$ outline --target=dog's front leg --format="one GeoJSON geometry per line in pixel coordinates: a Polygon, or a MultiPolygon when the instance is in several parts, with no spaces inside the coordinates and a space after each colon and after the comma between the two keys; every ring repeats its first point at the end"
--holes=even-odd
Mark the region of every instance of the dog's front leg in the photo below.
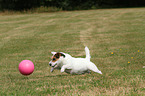
{"type": "Polygon", "coordinates": [[[53,66],[51,69],[51,72],[55,71],[54,70],[53,66]]]}
{"type": "Polygon", "coordinates": [[[67,65],[63,65],[61,68],[61,72],[64,72],[65,70],[68,66],[67,65]]]}

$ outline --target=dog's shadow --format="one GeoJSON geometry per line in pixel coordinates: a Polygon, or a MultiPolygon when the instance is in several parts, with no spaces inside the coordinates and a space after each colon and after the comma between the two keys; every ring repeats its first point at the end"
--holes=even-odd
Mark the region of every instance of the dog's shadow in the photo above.
{"type": "Polygon", "coordinates": [[[79,74],[58,74],[56,75],[48,75],[43,77],[69,77],[80,76],[79,74]]]}

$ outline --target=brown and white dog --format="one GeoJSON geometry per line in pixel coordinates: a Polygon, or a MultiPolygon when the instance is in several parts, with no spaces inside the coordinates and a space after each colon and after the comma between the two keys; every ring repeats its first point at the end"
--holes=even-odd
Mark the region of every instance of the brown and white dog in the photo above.
{"type": "Polygon", "coordinates": [[[96,65],[92,62],[90,60],[91,57],[90,54],[88,47],[85,47],[86,57],[87,58],[75,58],[70,55],[66,53],[60,52],[50,52],[54,55],[51,57],[51,62],[50,60],[49,64],[52,68],[51,67],[51,72],[53,72],[55,68],[56,69],[60,69],[62,73],[63,72],[64,72],[72,74],[81,74],[88,73],[91,71],[89,70],[96,72],[100,74],[101,74],[103,73],[99,70],[98,69],[96,65]]]}

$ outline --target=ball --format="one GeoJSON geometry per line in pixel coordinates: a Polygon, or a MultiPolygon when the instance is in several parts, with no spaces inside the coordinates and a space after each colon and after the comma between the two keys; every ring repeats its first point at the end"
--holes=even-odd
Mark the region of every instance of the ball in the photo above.
{"type": "Polygon", "coordinates": [[[32,61],[28,60],[24,60],[19,63],[19,68],[18,66],[19,72],[23,75],[31,75],[29,74],[33,73],[34,69],[34,65],[32,61]]]}

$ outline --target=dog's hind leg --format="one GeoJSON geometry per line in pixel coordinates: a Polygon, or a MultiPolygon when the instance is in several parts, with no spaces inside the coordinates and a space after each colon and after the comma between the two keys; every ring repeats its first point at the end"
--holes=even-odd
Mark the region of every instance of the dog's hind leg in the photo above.
{"type": "Polygon", "coordinates": [[[97,68],[97,67],[94,63],[90,62],[89,66],[88,64],[88,69],[98,73],[101,74],[103,73],[97,68]]]}

